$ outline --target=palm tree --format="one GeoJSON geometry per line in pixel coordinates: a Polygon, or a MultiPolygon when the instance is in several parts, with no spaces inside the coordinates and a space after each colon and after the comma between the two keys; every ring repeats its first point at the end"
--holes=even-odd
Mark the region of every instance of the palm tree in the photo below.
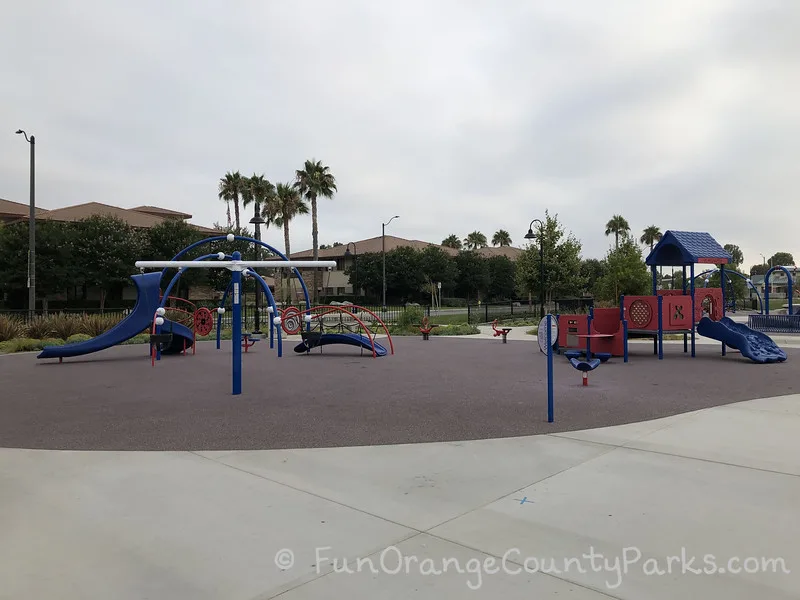
{"type": "MultiPolygon", "coordinates": [[[[285,254],[289,259],[291,254],[290,245],[290,234],[289,225],[291,220],[298,215],[308,214],[309,209],[298,189],[290,183],[277,183],[276,193],[271,202],[269,207],[271,219],[278,227],[282,227],[284,235],[285,254]]],[[[278,296],[288,303],[292,300],[288,293],[282,294],[284,289],[283,282],[284,270],[278,270],[281,291],[278,296]]]]}
{"type": "MultiPolygon", "coordinates": [[[[317,197],[332,198],[337,189],[336,181],[328,166],[323,165],[321,161],[312,160],[305,160],[304,168],[296,171],[296,180],[294,185],[301,195],[308,199],[311,205],[312,223],[312,237],[313,261],[319,260],[317,197]]],[[[320,285],[319,271],[314,269],[314,281],[313,298],[315,303],[318,296],[318,289],[320,285]]]]}
{"type": "Polygon", "coordinates": [[[496,232],[493,236],[492,241],[492,246],[511,246],[512,242],[509,232],[501,229],[496,232]]]}
{"type": "Polygon", "coordinates": [[[488,244],[487,240],[485,235],[478,231],[475,231],[467,235],[467,236],[464,240],[464,246],[469,250],[476,250],[483,247],[487,246],[488,244]]]}
{"type": "Polygon", "coordinates": [[[663,234],[661,232],[659,227],[655,225],[651,225],[644,229],[640,241],[642,244],[649,245],[650,251],[652,252],[654,246],[657,242],[661,240],[663,234]]]}
{"type": "Polygon", "coordinates": [[[218,187],[218,194],[219,198],[228,204],[228,223],[230,227],[230,205],[232,202],[234,206],[236,230],[240,230],[239,198],[244,190],[244,179],[238,171],[234,172],[227,172],[224,177],[220,179],[218,187]]]}
{"type": "Polygon", "coordinates": [[[460,238],[455,234],[451,234],[442,241],[441,245],[447,247],[459,250],[462,248],[462,242],[460,238]]]}
{"type": "Polygon", "coordinates": [[[612,234],[615,236],[615,248],[618,249],[619,245],[619,236],[630,231],[630,227],[626,219],[620,215],[615,215],[607,222],[606,226],[605,235],[608,236],[612,234]]]}

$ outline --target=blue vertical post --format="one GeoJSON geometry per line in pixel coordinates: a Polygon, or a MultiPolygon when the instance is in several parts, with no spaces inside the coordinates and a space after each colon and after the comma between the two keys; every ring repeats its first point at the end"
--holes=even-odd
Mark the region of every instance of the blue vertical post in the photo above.
{"type": "Polygon", "coordinates": [[[547,339],[547,367],[548,389],[548,422],[551,423],[554,421],[554,409],[553,386],[553,363],[552,340],[552,315],[548,314],[546,317],[547,321],[546,325],[547,331],[546,335],[547,339]]]}
{"type": "MultiPolygon", "coordinates": [[[[726,313],[726,305],[725,282],[725,273],[724,264],[720,264],[720,278],[722,301],[722,316],[724,317],[726,313]]],[[[726,356],[726,345],[724,341],[721,343],[722,356],[726,356]]]]}
{"type": "Polygon", "coordinates": [[[622,319],[623,335],[623,345],[624,363],[628,363],[628,329],[627,320],[622,319]]]}
{"type": "Polygon", "coordinates": [[[275,315],[269,311],[270,306],[268,309],[269,321],[269,331],[270,349],[274,348],[274,338],[275,326],[273,320],[275,315]]]}
{"type": "Polygon", "coordinates": [[[659,360],[663,359],[663,296],[659,295],[657,298],[658,322],[658,356],[659,360]]]}
{"type": "MultiPolygon", "coordinates": [[[[241,304],[241,299],[242,275],[241,271],[232,271],[233,300],[232,323],[232,391],[233,395],[237,395],[241,394],[242,386],[242,324],[241,319],[242,315],[241,304]]],[[[233,260],[241,260],[241,254],[237,251],[232,254],[233,260]]]]}
{"type": "MultiPolygon", "coordinates": [[[[591,335],[592,328],[593,314],[593,307],[590,307],[589,315],[587,321],[587,335],[591,335]]],[[[591,360],[591,338],[587,336],[586,341],[586,354],[587,360],[591,360]]]]}
{"type": "MultiPolygon", "coordinates": [[[[694,264],[690,266],[691,274],[690,288],[691,294],[691,304],[692,308],[691,312],[692,316],[691,329],[691,356],[696,357],[695,336],[696,310],[695,307],[695,293],[694,270],[694,264]]],[[[685,290],[685,282],[684,284],[684,292],[685,290]]],[[[685,273],[685,266],[684,271],[685,273]]]]}

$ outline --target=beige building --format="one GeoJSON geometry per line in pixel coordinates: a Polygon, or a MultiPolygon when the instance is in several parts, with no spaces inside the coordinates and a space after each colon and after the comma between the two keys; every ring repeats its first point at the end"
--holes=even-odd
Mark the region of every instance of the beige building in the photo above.
{"type": "MultiPolygon", "coordinates": [[[[337,267],[329,272],[323,272],[322,281],[322,294],[330,296],[354,295],[354,290],[349,281],[349,276],[345,271],[351,268],[356,257],[362,255],[381,252],[383,248],[382,236],[375,237],[319,250],[319,260],[336,260],[337,267]]],[[[439,248],[452,256],[457,255],[459,250],[419,240],[412,240],[386,235],[385,240],[385,248],[386,252],[402,247],[409,247],[419,250],[432,246],[439,248]]],[[[505,256],[515,261],[524,250],[509,246],[489,247],[480,248],[477,252],[484,257],[505,256]]],[[[290,254],[292,259],[305,260],[313,259],[313,249],[290,254]]],[[[313,281],[310,272],[308,276],[304,275],[307,285],[313,281]]]]}

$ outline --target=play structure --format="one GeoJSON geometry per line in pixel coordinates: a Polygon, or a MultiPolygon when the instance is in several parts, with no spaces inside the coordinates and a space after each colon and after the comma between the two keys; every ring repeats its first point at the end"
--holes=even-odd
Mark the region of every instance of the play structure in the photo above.
{"type": "Polygon", "coordinates": [[[419,330],[422,335],[423,341],[429,341],[429,337],[431,332],[434,327],[439,327],[435,324],[431,324],[427,316],[423,317],[422,321],[418,326],[419,330]]]}
{"type": "Polygon", "coordinates": [[[282,356],[282,332],[300,334],[302,341],[295,349],[296,353],[331,344],[344,344],[370,350],[373,357],[386,356],[387,350],[375,341],[375,335],[364,320],[368,314],[372,323],[379,323],[389,339],[390,353],[394,351],[388,328],[375,314],[362,307],[311,306],[308,291],[298,268],[333,268],[335,261],[293,261],[265,242],[244,236],[229,234],[204,239],[185,248],[168,261],[136,261],[139,269],[160,268],[159,272],[141,273],[130,276],[137,290],[137,301],[132,311],[117,325],[103,334],[81,343],[46,347],[37,358],[64,358],[94,353],[122,343],[139,334],[150,333],[150,355],[153,366],[165,354],[187,353],[188,349],[196,350],[196,337],[210,334],[214,326],[214,314],[211,310],[188,303],[190,310],[167,305],[184,300],[171,297],[170,292],[187,268],[220,268],[232,272],[231,280],[216,311],[217,321],[217,348],[220,348],[221,322],[226,300],[230,296],[232,308],[232,387],[234,395],[241,393],[242,365],[240,356],[261,339],[260,333],[243,331],[244,278],[252,278],[263,291],[266,298],[269,329],[269,347],[274,348],[277,342],[277,355],[282,356]],[[305,300],[305,310],[290,306],[281,311],[264,279],[256,272],[256,268],[291,268],[301,286],[305,300]],[[274,260],[244,261],[238,251],[228,255],[223,252],[207,254],[191,260],[179,260],[188,252],[209,243],[235,240],[260,245],[279,257],[274,260]],[[168,269],[178,270],[161,294],[161,282],[168,269]],[[331,332],[331,313],[347,313],[338,317],[339,331],[331,332]],[[356,330],[343,331],[355,324],[356,330]]]}
{"type": "Polygon", "coordinates": [[[781,333],[800,333],[800,313],[794,301],[794,295],[800,291],[795,287],[792,272],[796,273],[797,267],[773,266],[765,273],[764,286],[763,314],[757,315],[749,315],[748,324],[751,328],[762,332],[781,333]],[[775,271],[781,271],[787,276],[787,309],[786,314],[770,314],[770,279],[775,271]]]}
{"type": "MultiPolygon", "coordinates": [[[[558,350],[584,349],[587,360],[592,360],[592,353],[604,353],[628,360],[628,342],[631,335],[653,337],[654,353],[663,360],[663,335],[683,335],[683,352],[688,352],[691,345],[691,357],[695,356],[696,334],[720,341],[723,357],[728,348],[737,350],[745,357],[759,363],[783,362],[787,355],[766,335],[743,324],[737,324],[725,317],[725,288],[695,288],[695,264],[718,265],[721,281],[726,281],[726,266],[733,258],[710,234],[701,232],[667,231],[648,256],[646,262],[652,272],[652,296],[621,296],[619,308],[591,308],[588,314],[558,314],[559,329],[558,350]],[[658,266],[683,267],[683,290],[658,290],[658,266]]],[[[764,302],[768,306],[766,294],[764,302]]]]}

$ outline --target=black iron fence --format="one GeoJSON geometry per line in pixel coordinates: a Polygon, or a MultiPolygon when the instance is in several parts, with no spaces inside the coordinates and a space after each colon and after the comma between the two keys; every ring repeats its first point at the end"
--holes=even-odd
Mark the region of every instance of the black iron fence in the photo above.
{"type": "Polygon", "coordinates": [[[32,317],[55,316],[62,314],[77,315],[75,316],[86,315],[107,315],[122,318],[130,313],[131,309],[127,308],[120,308],[97,309],[86,309],[82,308],[50,310],[45,311],[40,309],[31,312],[26,309],[0,309],[0,316],[17,318],[27,323],[32,317]]]}
{"type": "Polygon", "coordinates": [[[499,320],[507,319],[526,318],[534,319],[539,317],[540,311],[539,304],[530,304],[526,302],[515,301],[500,303],[491,303],[467,304],[467,320],[469,324],[488,323],[496,319],[499,320]]]}
{"type": "Polygon", "coordinates": [[[748,316],[748,326],[757,331],[768,333],[777,333],[800,334],[800,314],[790,315],[770,314],[768,315],[762,314],[748,316]]]}

